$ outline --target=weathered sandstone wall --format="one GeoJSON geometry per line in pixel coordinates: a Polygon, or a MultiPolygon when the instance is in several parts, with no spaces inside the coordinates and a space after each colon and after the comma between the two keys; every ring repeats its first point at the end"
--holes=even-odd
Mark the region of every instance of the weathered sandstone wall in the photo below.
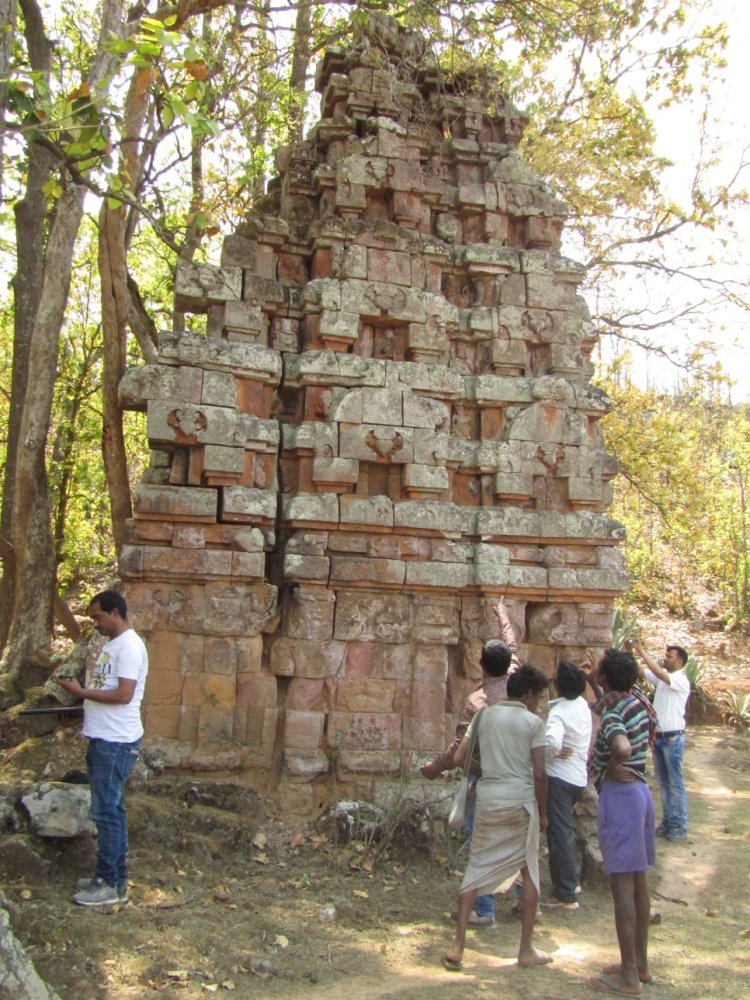
{"type": "Polygon", "coordinates": [[[145,710],[148,737],[161,740],[174,762],[206,770],[244,769],[280,780],[291,804],[313,808],[334,768],[338,781],[357,791],[446,745],[462,700],[478,684],[480,644],[497,633],[490,605],[504,594],[526,658],[544,669],[610,639],[613,600],[625,588],[619,525],[604,516],[615,463],[603,452],[599,423],[608,400],[589,384],[595,333],[577,289],[584,271],[558,252],[565,207],[517,153],[525,118],[482,79],[444,79],[420,42],[383,20],[345,49],[329,51],[320,65],[321,120],[302,144],[277,151],[278,182],[256,214],[225,240],[221,266],[183,265],[175,278],[179,308],[208,315],[205,335],[178,330],[161,336],[158,364],[130,371],[120,387],[123,405],[146,411],[152,465],[135,493],[135,511],[120,565],[135,622],[148,641],[152,665],[145,710]]]}

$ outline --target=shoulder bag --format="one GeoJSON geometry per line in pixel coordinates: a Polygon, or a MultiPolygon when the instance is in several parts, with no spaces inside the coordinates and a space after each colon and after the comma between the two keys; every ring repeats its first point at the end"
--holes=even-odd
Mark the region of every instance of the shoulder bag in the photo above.
{"type": "Polygon", "coordinates": [[[457,830],[463,829],[467,819],[473,809],[473,800],[474,796],[470,794],[473,790],[473,784],[469,782],[471,765],[478,734],[480,719],[484,709],[480,709],[475,718],[464,766],[464,772],[453,800],[448,817],[448,825],[450,829],[457,830]]]}

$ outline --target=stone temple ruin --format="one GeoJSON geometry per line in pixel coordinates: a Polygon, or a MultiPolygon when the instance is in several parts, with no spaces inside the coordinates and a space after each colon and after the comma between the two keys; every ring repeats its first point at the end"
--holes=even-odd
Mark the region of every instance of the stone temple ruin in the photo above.
{"type": "Polygon", "coordinates": [[[595,334],[578,290],[584,270],[558,253],[566,208],[519,157],[518,144],[527,119],[479,78],[445,78],[420,39],[382,19],[360,33],[349,47],[327,51],[317,75],[322,117],[303,142],[277,151],[278,178],[257,213],[224,241],[221,266],[182,265],[175,280],[178,309],[207,315],[206,335],[181,330],[161,335],[158,363],[128,372],[120,388],[123,406],[146,411],[151,464],[135,493],[135,508],[120,566],[134,622],[148,642],[152,664],[145,706],[147,737],[164,747],[169,762],[201,770],[246,772],[248,780],[275,787],[289,807],[311,809],[325,799],[326,779],[335,774],[339,791],[370,792],[447,744],[463,699],[478,684],[481,643],[498,634],[491,606],[504,594],[526,659],[550,672],[558,659],[610,641],[613,599],[626,587],[617,524],[603,515],[616,463],[604,453],[598,423],[609,404],[589,383],[595,334]]]}

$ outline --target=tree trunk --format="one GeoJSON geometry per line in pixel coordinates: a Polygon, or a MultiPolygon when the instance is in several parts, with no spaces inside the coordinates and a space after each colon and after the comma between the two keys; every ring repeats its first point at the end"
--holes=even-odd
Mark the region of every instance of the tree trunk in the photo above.
{"type": "Polygon", "coordinates": [[[3,199],[4,161],[5,117],[7,103],[8,86],[4,81],[8,78],[10,58],[15,36],[16,6],[16,0],[0,0],[0,204],[3,199]]]}
{"type": "Polygon", "coordinates": [[[30,666],[43,664],[48,660],[55,578],[55,559],[50,517],[49,488],[46,464],[46,448],[58,355],[58,340],[67,302],[75,242],[82,217],[84,191],[80,186],[70,185],[59,198],[47,247],[40,300],[32,330],[29,357],[29,376],[24,399],[19,443],[16,455],[15,493],[12,540],[16,555],[16,583],[9,634],[3,669],[17,688],[24,688],[24,672],[30,666]]]}
{"type": "MultiPolygon", "coordinates": [[[[22,235],[17,240],[17,270],[11,282],[14,298],[14,335],[5,473],[3,483],[0,517],[0,535],[10,543],[13,536],[13,521],[15,494],[16,458],[24,403],[28,381],[29,357],[32,329],[40,298],[44,263],[47,206],[42,187],[51,176],[55,163],[51,153],[36,145],[28,147],[26,188],[23,198],[14,207],[16,233],[22,235]]],[[[45,35],[40,12],[35,3],[24,0],[23,7],[26,39],[31,66],[35,71],[47,74],[49,70],[51,47],[45,35]]],[[[16,583],[15,560],[3,560],[0,584],[0,653],[5,648],[10,628],[16,583]]]]}
{"type": "Polygon", "coordinates": [[[126,367],[126,330],[128,295],[126,277],[125,247],[123,243],[125,208],[110,209],[105,202],[102,206],[99,219],[99,269],[100,273],[103,341],[102,406],[102,451],[109,495],[115,548],[118,555],[125,540],[126,523],[132,512],[122,414],[118,397],[118,387],[126,367]]]}
{"type": "MultiPolygon", "coordinates": [[[[106,200],[102,204],[99,219],[99,267],[101,287],[103,343],[103,365],[102,388],[103,420],[102,449],[109,494],[115,546],[118,556],[125,541],[126,522],[132,515],[132,509],[122,415],[117,389],[125,371],[127,354],[127,329],[129,322],[139,323],[132,286],[128,280],[127,252],[134,226],[128,225],[128,215],[124,204],[112,209],[106,200]]],[[[140,184],[143,167],[143,148],[142,135],[149,102],[149,95],[143,68],[135,67],[126,99],[123,132],[123,151],[120,173],[136,192],[140,184]]]]}
{"type": "MultiPolygon", "coordinates": [[[[3,675],[0,708],[10,703],[24,687],[27,671],[48,662],[55,588],[55,560],[46,459],[46,451],[58,358],[59,334],[65,316],[75,244],[83,212],[84,187],[67,182],[63,174],[64,189],[54,208],[45,253],[39,249],[31,274],[42,275],[37,300],[27,303],[30,326],[27,364],[18,367],[26,373],[23,391],[14,383],[14,404],[20,414],[17,439],[13,452],[15,464],[12,476],[6,475],[12,495],[10,541],[15,551],[15,574],[5,655],[0,668],[3,675]]],[[[88,79],[90,89],[102,92],[103,81],[110,79],[116,59],[109,43],[113,34],[118,34],[122,21],[122,0],[104,0],[101,13],[99,42],[88,79]]],[[[29,54],[32,66],[49,59],[49,45],[37,0],[20,0],[24,15],[29,54]]],[[[40,233],[48,221],[38,201],[42,196],[38,177],[29,175],[26,196],[35,207],[34,222],[41,218],[40,233]]],[[[18,282],[26,281],[22,255],[28,251],[29,236],[17,214],[18,282]]],[[[37,151],[33,144],[29,150],[30,165],[37,151]]]]}
{"type": "Polygon", "coordinates": [[[308,0],[298,0],[296,14],[290,78],[290,87],[294,93],[294,105],[290,112],[289,129],[289,141],[291,145],[303,138],[305,113],[307,101],[306,83],[310,60],[311,20],[311,5],[308,0]]]}

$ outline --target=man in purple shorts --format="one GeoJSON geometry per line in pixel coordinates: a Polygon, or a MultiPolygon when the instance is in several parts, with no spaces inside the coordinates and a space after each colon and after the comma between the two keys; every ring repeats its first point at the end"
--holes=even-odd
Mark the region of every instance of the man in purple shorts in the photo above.
{"type": "Polygon", "coordinates": [[[601,975],[586,981],[590,987],[609,994],[641,996],[643,983],[651,982],[647,953],[650,904],[646,874],[655,861],[655,811],[651,793],[645,778],[645,767],[650,738],[656,727],[656,716],[652,706],[633,687],[638,676],[638,664],[630,653],[608,648],[590,677],[594,690],[600,689],[602,694],[594,708],[601,719],[590,766],[591,775],[599,793],[598,816],[599,837],[604,870],[611,878],[616,932],[620,951],[620,964],[606,966],[601,975]]]}

